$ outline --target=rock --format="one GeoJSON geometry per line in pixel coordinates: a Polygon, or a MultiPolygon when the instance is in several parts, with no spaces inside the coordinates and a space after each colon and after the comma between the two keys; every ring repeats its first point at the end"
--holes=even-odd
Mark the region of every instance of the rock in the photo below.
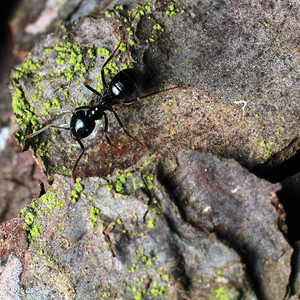
{"type": "MultiPolygon", "coordinates": [[[[169,5],[161,3],[137,5],[133,2],[128,5],[118,5],[107,11],[106,18],[85,17],[76,23],[67,25],[44,39],[33,49],[32,56],[27,58],[12,75],[14,108],[17,119],[22,125],[18,135],[20,141],[38,127],[53,123],[67,127],[72,110],[80,105],[88,104],[91,94],[83,85],[83,77],[93,81],[93,86],[102,89],[100,69],[121,36],[120,23],[126,32],[124,41],[128,48],[116,56],[112,65],[107,67],[107,81],[121,69],[132,65],[145,71],[148,80],[141,90],[157,90],[177,84],[190,84],[191,88],[172,91],[149,98],[128,107],[120,107],[118,112],[128,130],[151,147],[151,153],[158,151],[164,154],[183,149],[198,149],[211,152],[220,156],[234,158],[247,167],[252,168],[267,161],[276,154],[276,165],[296,154],[299,145],[290,149],[289,144],[297,139],[299,128],[297,120],[297,94],[296,73],[299,57],[292,46],[293,40],[281,38],[280,25],[267,18],[260,6],[244,3],[237,7],[229,1],[221,5],[213,2],[201,3],[197,6],[176,4],[171,1],[169,5]],[[146,137],[153,137],[149,142],[146,137]]],[[[110,134],[114,143],[122,150],[118,152],[109,147],[102,137],[99,126],[95,133],[84,141],[91,163],[88,169],[81,163],[80,176],[105,176],[115,168],[125,168],[147,157],[148,151],[136,150],[137,144],[122,134],[113,117],[109,121],[110,134]]],[[[68,174],[78,154],[76,146],[65,132],[52,133],[44,131],[38,144],[36,139],[30,143],[38,149],[48,172],[68,174]]],[[[292,25],[297,12],[296,5],[289,8],[296,13],[286,21],[285,30],[292,25]]]]}
{"type": "Polygon", "coordinates": [[[184,218],[199,229],[206,230],[217,235],[219,239],[224,240],[243,257],[247,263],[259,294],[265,299],[283,299],[289,282],[290,270],[291,249],[283,235],[278,229],[279,217],[275,208],[271,205],[276,197],[276,191],[280,190],[280,185],[273,185],[265,181],[257,179],[254,175],[250,175],[247,171],[240,168],[236,162],[222,162],[212,157],[196,152],[180,154],[176,162],[175,175],[170,172],[163,174],[164,179],[167,184],[184,218]]]}
{"type": "MultiPolygon", "coordinates": [[[[12,73],[13,108],[21,129],[15,134],[24,149],[31,147],[52,184],[46,194],[34,200],[17,219],[19,231],[8,249],[10,222],[2,226],[5,253],[1,265],[5,275],[13,270],[22,276],[12,278],[13,285],[8,285],[14,295],[23,294],[27,299],[70,298],[170,299],[283,299],[298,293],[295,287],[299,270],[291,267],[292,248],[285,239],[284,217],[276,196],[281,186],[258,178],[239,165],[252,169],[271,169],[294,156],[299,148],[299,121],[297,73],[299,57],[296,47],[300,4],[274,4],[224,1],[192,2],[185,4],[178,1],[143,3],[123,1],[113,6],[93,10],[93,15],[60,26],[51,32],[56,19],[48,27],[48,34],[37,43],[30,54],[12,73]],[[139,91],[141,95],[179,84],[190,83],[190,87],[159,94],[128,106],[120,105],[117,111],[127,130],[150,148],[145,150],[121,130],[119,124],[109,112],[109,136],[118,149],[109,146],[103,136],[103,122],[99,121],[92,135],[83,140],[87,152],[79,164],[77,181],[74,188],[69,179],[80,149],[67,130],[49,129],[27,141],[25,136],[50,124],[68,128],[73,109],[97,100],[83,84],[86,78],[91,86],[103,92],[100,69],[122,37],[124,31],[124,44],[106,69],[107,82],[122,68],[134,67],[144,74],[139,91]],[[16,242],[26,234],[20,225],[24,223],[29,245],[18,247],[16,242]],[[212,155],[184,149],[212,153],[221,158],[233,158],[237,160],[222,160],[212,155]]],[[[61,15],[74,20],[96,7],[94,2],[72,2],[61,15]]]]}
{"type": "MultiPolygon", "coordinates": [[[[105,297],[123,299],[143,298],[170,299],[203,299],[223,297],[227,299],[272,299],[282,299],[289,283],[291,248],[277,227],[279,215],[271,202],[278,187],[255,177],[233,160],[222,161],[210,155],[197,152],[182,152],[177,156],[164,161],[155,159],[136,171],[114,174],[106,180],[92,177],[83,182],[78,178],[74,189],[66,176],[57,176],[47,193],[23,210],[18,222],[24,221],[29,245],[17,257],[22,260],[22,275],[19,283],[26,298],[40,299],[57,297],[82,299],[86,298],[105,297]]],[[[2,264],[4,268],[14,248],[8,248],[2,264]]],[[[2,250],[7,243],[4,239],[1,243],[2,250]]],[[[2,237],[6,228],[7,224],[2,227],[2,237]]]]}

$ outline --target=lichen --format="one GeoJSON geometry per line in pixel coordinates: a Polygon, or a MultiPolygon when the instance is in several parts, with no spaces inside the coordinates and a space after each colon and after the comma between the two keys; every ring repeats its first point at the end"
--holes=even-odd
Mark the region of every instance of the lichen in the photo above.
{"type": "Polygon", "coordinates": [[[100,212],[100,210],[99,209],[95,207],[91,207],[90,216],[90,220],[91,218],[90,224],[91,228],[94,228],[96,225],[98,220],[98,216],[100,212]]]}
{"type": "Polygon", "coordinates": [[[130,178],[132,175],[131,171],[127,173],[123,174],[119,174],[121,175],[115,179],[111,180],[112,179],[108,179],[109,183],[107,186],[107,188],[110,192],[113,188],[117,194],[118,195],[124,198],[126,198],[128,197],[128,193],[126,191],[126,183],[129,177],[130,178]]]}
{"type": "Polygon", "coordinates": [[[211,299],[216,300],[229,300],[231,299],[226,290],[224,287],[221,287],[217,289],[213,289],[212,291],[213,297],[212,295],[211,299]]]}
{"type": "MultiPolygon", "coordinates": [[[[129,43],[132,47],[135,43],[134,34],[135,32],[133,24],[133,21],[139,19],[143,16],[146,16],[154,21],[155,21],[151,13],[154,7],[154,3],[150,3],[153,1],[147,1],[144,3],[138,3],[132,8],[126,11],[126,17],[122,17],[122,14],[119,13],[120,11],[125,9],[124,6],[117,6],[109,10],[105,13],[107,17],[111,18],[115,18],[124,25],[129,37],[129,43]]],[[[154,42],[158,37],[160,32],[165,31],[162,25],[157,23],[153,25],[153,28],[150,36],[147,42],[154,42]]]]}
{"type": "Polygon", "coordinates": [[[69,197],[69,201],[70,200],[74,203],[76,203],[78,200],[82,195],[84,187],[81,182],[82,182],[82,178],[78,177],[77,176],[74,189],[71,191],[71,195],[73,195],[69,197]]]}
{"type": "MultiPolygon", "coordinates": [[[[55,145],[59,146],[62,149],[66,148],[60,142],[56,135],[52,135],[46,142],[38,136],[33,137],[27,141],[26,135],[31,134],[44,127],[44,119],[49,123],[54,116],[60,114],[64,107],[63,103],[74,106],[85,105],[87,100],[80,101],[80,97],[70,97],[70,87],[76,80],[76,85],[84,83],[77,78],[88,77],[87,73],[90,68],[95,67],[96,59],[99,57],[106,60],[111,54],[109,50],[102,47],[96,48],[92,45],[79,45],[68,42],[59,42],[50,49],[48,45],[42,52],[40,59],[34,59],[36,53],[30,54],[24,62],[18,67],[14,71],[12,75],[12,84],[13,88],[12,95],[13,101],[12,101],[15,117],[20,126],[19,131],[15,134],[21,146],[24,147],[26,140],[28,146],[34,148],[42,158],[43,164],[47,159],[47,164],[53,156],[49,151],[52,145],[51,141],[55,141],[55,145]],[[62,80],[66,83],[55,91],[51,100],[44,99],[44,86],[49,85],[58,80],[62,80]],[[32,80],[34,89],[24,92],[23,85],[29,77],[32,80]],[[37,112],[33,108],[39,105],[37,112]],[[88,66],[84,63],[88,61],[88,66]],[[84,59],[87,56],[88,60],[84,59]]],[[[105,74],[108,78],[107,81],[121,69],[117,61],[120,60],[117,52],[115,59],[108,63],[105,69],[105,74]]],[[[63,174],[71,173],[63,169],[64,166],[59,166],[52,163],[52,171],[63,174]]],[[[103,85],[100,72],[95,82],[99,84],[96,88],[100,93],[103,89],[103,85]]],[[[125,42],[119,46],[119,52],[124,52],[126,48],[125,42]]],[[[132,66],[126,60],[122,60],[123,66],[128,67],[132,66]]],[[[71,153],[75,152],[72,145],[71,153]]],[[[75,199],[78,195],[73,195],[75,199]]]]}
{"type": "Polygon", "coordinates": [[[33,237],[38,237],[41,233],[43,229],[43,226],[41,222],[44,217],[50,214],[53,209],[60,210],[64,204],[64,200],[57,197],[53,189],[49,189],[48,192],[39,198],[33,200],[31,204],[21,210],[21,214],[23,217],[26,225],[24,227],[27,233],[28,240],[31,242],[33,237]]]}

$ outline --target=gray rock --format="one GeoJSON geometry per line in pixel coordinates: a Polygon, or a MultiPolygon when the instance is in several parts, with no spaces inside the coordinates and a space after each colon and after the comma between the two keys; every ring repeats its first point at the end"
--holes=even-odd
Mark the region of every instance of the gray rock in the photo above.
{"type": "MultiPolygon", "coordinates": [[[[120,116],[127,128],[150,146],[152,152],[159,151],[164,154],[183,149],[196,149],[208,151],[224,157],[233,157],[247,167],[252,168],[271,159],[272,155],[277,154],[275,164],[279,164],[295,154],[298,148],[289,146],[299,137],[299,123],[297,74],[299,56],[292,44],[294,40],[283,38],[279,24],[269,19],[259,5],[241,3],[237,6],[229,1],[221,3],[201,2],[196,5],[175,3],[138,5],[133,2],[127,5],[116,6],[99,18],[85,17],[78,22],[63,27],[60,31],[46,37],[33,49],[32,54],[12,75],[14,106],[18,121],[23,125],[19,133],[19,141],[27,134],[31,133],[38,122],[42,126],[54,122],[68,125],[71,112],[76,106],[88,104],[91,92],[83,87],[83,77],[93,81],[93,86],[101,88],[100,69],[121,36],[120,23],[127,33],[124,41],[128,46],[128,51],[123,52],[115,58],[116,65],[109,66],[107,80],[122,68],[132,65],[145,71],[147,81],[143,86],[141,94],[178,84],[190,84],[191,88],[171,91],[119,109],[120,116]]],[[[118,124],[110,117],[110,132],[114,142],[123,150],[118,152],[107,146],[98,130],[84,142],[88,149],[87,154],[93,160],[89,167],[82,166],[80,174],[85,176],[106,175],[116,168],[126,168],[147,156],[148,152],[136,148],[137,144],[121,134],[118,124]]],[[[58,172],[66,174],[72,167],[76,148],[69,137],[63,133],[55,134],[56,139],[44,131],[40,145],[43,161],[49,174],[58,172]]],[[[297,16],[297,3],[288,8],[295,13],[286,19],[285,31],[289,26],[293,29],[294,20],[297,16]]]]}
{"type": "MultiPolygon", "coordinates": [[[[83,182],[78,179],[74,189],[67,177],[57,175],[48,192],[22,211],[21,219],[25,221],[29,246],[18,246],[24,270],[20,280],[21,290],[25,299],[58,299],[91,299],[104,297],[122,299],[149,298],[164,299],[224,299],[283,299],[289,284],[291,249],[276,224],[280,216],[272,204],[278,186],[257,178],[232,160],[222,161],[210,155],[197,152],[182,152],[178,156],[164,161],[156,159],[135,171],[124,173],[114,174],[106,180],[92,177],[83,182]]],[[[7,247],[2,242],[1,249],[7,247]]]]}
{"type": "MultiPolygon", "coordinates": [[[[195,149],[212,153],[224,158],[233,158],[248,168],[277,165],[293,156],[299,148],[298,66],[299,55],[296,49],[299,13],[299,3],[275,4],[223,1],[203,1],[184,3],[172,1],[139,4],[134,1],[120,2],[102,15],[93,10],[93,15],[59,27],[36,44],[31,54],[12,73],[13,108],[21,128],[16,135],[20,143],[33,148],[40,165],[54,182],[48,192],[25,209],[16,221],[24,222],[30,248],[17,242],[24,239],[24,232],[16,232],[12,244],[1,240],[5,255],[1,265],[6,268],[9,254],[16,250],[24,268],[20,279],[21,292],[25,299],[92,299],[96,298],[141,299],[282,299],[289,297],[292,249],[282,234],[284,217],[275,207],[276,193],[280,188],[254,176],[233,160],[221,160],[212,155],[182,150],[195,149]],[[107,68],[107,82],[122,68],[133,66],[144,73],[140,95],[179,84],[189,83],[190,87],[159,94],[128,106],[120,106],[117,111],[128,131],[150,147],[149,152],[124,134],[113,116],[109,115],[109,135],[118,150],[108,145],[103,137],[103,122],[99,121],[94,133],[83,141],[87,151],[79,166],[78,175],[84,178],[72,186],[69,177],[80,149],[66,130],[47,130],[25,143],[25,135],[51,123],[67,127],[74,108],[96,100],[83,85],[84,78],[92,81],[91,85],[101,90],[100,69],[119,41],[123,30],[125,45],[107,68]]],[[[93,1],[88,8],[83,2],[71,1],[68,19],[73,21],[95,7],[93,1]]],[[[2,229],[6,235],[9,228],[6,223],[2,229]]]]}

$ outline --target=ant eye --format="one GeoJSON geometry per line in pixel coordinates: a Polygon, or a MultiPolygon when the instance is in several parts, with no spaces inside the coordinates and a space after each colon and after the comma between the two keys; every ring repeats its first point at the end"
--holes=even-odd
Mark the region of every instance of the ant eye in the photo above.
{"type": "Polygon", "coordinates": [[[77,135],[80,139],[84,138],[91,134],[95,127],[95,121],[91,118],[85,115],[84,111],[79,111],[73,115],[71,119],[70,127],[72,128],[72,133],[73,135],[77,135]]]}

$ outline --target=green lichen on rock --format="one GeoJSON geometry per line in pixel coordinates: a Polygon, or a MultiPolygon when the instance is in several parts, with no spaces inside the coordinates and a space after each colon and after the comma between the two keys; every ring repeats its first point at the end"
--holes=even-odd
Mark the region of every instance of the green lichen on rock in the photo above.
{"type": "Polygon", "coordinates": [[[28,207],[21,210],[22,215],[24,215],[24,220],[26,225],[24,227],[27,233],[27,237],[30,242],[32,238],[37,237],[39,236],[42,229],[42,224],[40,223],[36,223],[36,214],[32,207],[28,207]]]}
{"type": "Polygon", "coordinates": [[[108,179],[108,183],[107,188],[110,192],[113,188],[117,194],[118,195],[122,197],[127,198],[129,194],[128,193],[126,187],[127,182],[130,177],[131,179],[132,174],[131,172],[120,174],[120,170],[119,172],[117,172],[119,176],[115,179],[111,180],[112,179],[108,179]]]}
{"type": "Polygon", "coordinates": [[[78,177],[77,176],[74,189],[71,192],[71,196],[68,198],[74,203],[76,203],[80,197],[81,197],[83,193],[84,187],[82,184],[82,178],[78,177]]]}
{"type": "MultiPolygon", "coordinates": [[[[35,130],[39,118],[47,118],[56,112],[59,112],[62,108],[62,102],[70,102],[69,95],[69,88],[64,85],[56,91],[56,93],[49,101],[43,97],[43,89],[44,85],[59,80],[65,80],[66,84],[73,82],[75,79],[84,77],[90,67],[94,67],[96,58],[96,54],[101,55],[105,54],[105,59],[110,55],[109,51],[104,48],[99,48],[95,50],[93,45],[87,46],[82,46],[69,42],[65,43],[58,43],[52,48],[46,48],[43,53],[41,58],[34,61],[31,57],[26,59],[23,63],[14,70],[12,74],[12,102],[13,108],[17,122],[21,125],[19,133],[19,137],[23,133],[28,133],[35,130]],[[34,89],[32,93],[25,95],[23,87],[22,80],[26,80],[28,77],[33,81],[34,89]],[[32,104],[38,102],[43,109],[39,111],[39,117],[35,113],[32,104]],[[89,57],[89,65],[85,65],[84,58],[87,54],[89,57]]],[[[106,69],[106,73],[111,72],[115,73],[117,68],[115,63],[111,62],[106,69]]],[[[34,55],[38,56],[38,52],[34,55]]]]}
{"type": "Polygon", "coordinates": [[[87,72],[88,68],[83,61],[83,54],[86,50],[86,48],[68,42],[67,44],[60,43],[56,44],[54,48],[46,48],[43,53],[41,58],[35,60],[29,57],[19,66],[12,72],[12,104],[17,122],[21,125],[17,135],[20,141],[24,140],[24,135],[35,131],[39,122],[38,118],[46,119],[55,112],[59,112],[62,107],[61,103],[64,97],[61,97],[62,91],[67,97],[67,89],[60,88],[57,93],[60,97],[53,96],[50,100],[44,99],[43,94],[44,85],[58,80],[64,78],[69,82],[74,79],[75,74],[78,73],[82,76],[87,72]],[[28,90],[24,91],[24,81],[29,79],[33,81],[34,90],[28,90]],[[41,108],[38,115],[36,115],[32,103],[39,103],[41,108]],[[64,65],[61,69],[59,65],[64,65]]]}
{"type": "Polygon", "coordinates": [[[44,195],[43,203],[44,202],[50,207],[42,210],[40,208],[40,206],[37,199],[34,200],[31,205],[30,205],[26,207],[21,210],[21,215],[23,216],[25,223],[24,229],[26,230],[27,234],[28,241],[32,242],[32,239],[38,237],[43,229],[43,226],[39,219],[42,214],[48,214],[49,210],[53,209],[53,204],[49,199],[53,199],[53,195],[51,193],[44,195]]]}
{"type": "MultiPolygon", "coordinates": [[[[68,67],[58,74],[65,76],[68,82],[72,81],[74,78],[74,74],[79,71],[81,73],[80,75],[82,78],[89,68],[85,65],[83,61],[84,52],[89,53],[90,58],[92,49],[93,48],[81,46],[69,42],[63,43],[56,44],[55,49],[57,52],[57,56],[56,61],[57,65],[67,65],[68,67]]],[[[92,58],[96,58],[93,55],[92,58]]]]}
{"type": "Polygon", "coordinates": [[[155,263],[157,258],[150,255],[146,254],[145,249],[146,248],[140,247],[134,252],[134,259],[128,272],[132,274],[131,280],[126,282],[126,289],[133,294],[134,299],[143,299],[148,296],[149,298],[162,296],[167,293],[167,288],[170,276],[166,272],[165,268],[157,267],[155,263]],[[141,270],[143,270],[141,274],[141,270]]]}
{"type": "Polygon", "coordinates": [[[94,228],[96,225],[98,220],[98,216],[100,212],[100,210],[99,209],[95,207],[91,207],[90,214],[90,220],[91,218],[90,224],[91,228],[94,228]]]}
{"type": "Polygon", "coordinates": [[[122,5],[118,5],[111,9],[106,11],[105,15],[109,18],[114,18],[118,21],[122,23],[129,37],[129,43],[132,47],[136,43],[135,38],[135,26],[132,24],[137,21],[143,17],[147,17],[149,19],[153,21],[154,25],[153,25],[151,33],[149,37],[146,41],[152,43],[156,41],[164,30],[163,25],[156,21],[153,15],[153,11],[155,11],[155,1],[144,1],[135,5],[131,9],[126,8],[122,5]]]}
{"type": "MultiPolygon", "coordinates": [[[[56,133],[58,129],[52,129],[53,134],[49,137],[48,129],[44,132],[28,139],[25,137],[41,129],[67,113],[71,114],[73,108],[83,105],[87,105],[89,99],[85,95],[87,92],[83,85],[85,79],[90,79],[98,85],[93,87],[101,93],[104,87],[102,82],[101,73],[101,66],[96,66],[96,61],[106,61],[111,54],[111,51],[104,47],[96,47],[93,45],[70,43],[72,32],[64,34],[67,38],[58,39],[55,37],[51,48],[48,43],[44,48],[40,44],[12,73],[12,103],[15,117],[20,126],[19,130],[15,134],[22,148],[26,148],[31,147],[35,149],[38,155],[42,157],[42,160],[47,170],[49,162],[51,162],[51,171],[66,174],[70,173],[63,166],[59,166],[56,162],[52,162],[55,150],[51,151],[52,145],[63,150],[66,155],[73,155],[75,146],[67,147],[65,142],[61,142],[61,140],[56,133]],[[99,75],[95,78],[96,69],[99,75]]],[[[127,68],[132,66],[124,56],[121,62],[119,54],[127,50],[126,43],[122,42],[114,58],[106,66],[104,71],[107,83],[117,73],[123,68],[127,68]]],[[[68,128],[64,124],[62,127],[68,128]]]]}
{"type": "Polygon", "coordinates": [[[25,223],[24,229],[26,230],[29,243],[36,241],[34,239],[41,235],[45,227],[45,222],[47,222],[47,219],[55,210],[58,211],[62,209],[66,200],[57,196],[55,189],[51,188],[47,192],[39,198],[34,199],[31,204],[21,210],[21,215],[24,219],[25,223]]]}

